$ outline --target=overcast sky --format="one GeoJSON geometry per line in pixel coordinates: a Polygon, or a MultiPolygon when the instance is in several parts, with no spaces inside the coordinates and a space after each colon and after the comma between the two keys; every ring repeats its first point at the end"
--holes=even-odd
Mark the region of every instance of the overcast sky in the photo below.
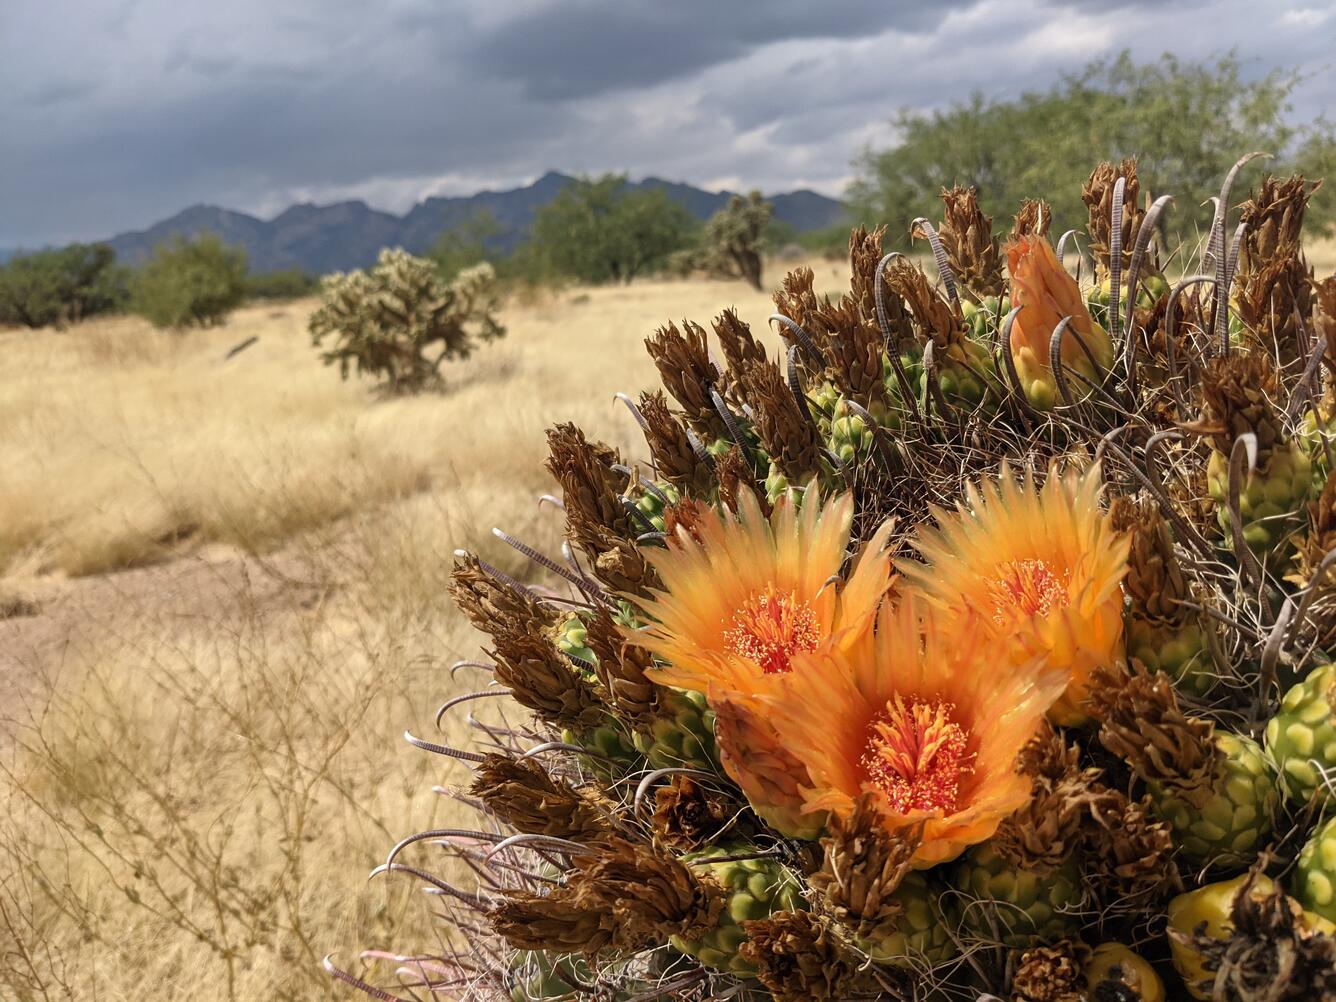
{"type": "Polygon", "coordinates": [[[899,106],[928,108],[981,91],[1000,97],[1047,85],[1060,73],[1127,48],[1147,60],[1168,49],[1189,60],[1236,48],[1254,76],[1275,68],[1298,68],[1308,76],[1296,95],[1296,118],[1336,108],[1336,0],[936,0],[932,5],[889,0],[397,0],[0,0],[0,247],[96,238],[150,224],[192,203],[207,202],[270,216],[295,201],[359,198],[398,213],[428,194],[458,194],[525,183],[550,168],[594,172],[613,169],[718,187],[843,191],[858,150],[894,140],[887,121],[899,106]]]}

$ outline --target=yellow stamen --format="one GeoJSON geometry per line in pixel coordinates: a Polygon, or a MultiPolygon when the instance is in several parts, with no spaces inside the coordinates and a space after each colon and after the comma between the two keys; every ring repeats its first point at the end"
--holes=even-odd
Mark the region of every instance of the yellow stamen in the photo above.
{"type": "Polygon", "coordinates": [[[892,811],[902,814],[912,811],[952,812],[957,808],[960,782],[971,770],[966,752],[968,736],[963,727],[949,719],[954,707],[941,701],[929,702],[896,694],[886,705],[886,709],[869,723],[866,749],[859,763],[868,780],[885,795],[892,811]]]}
{"type": "Polygon", "coordinates": [[[1018,618],[1028,618],[1046,614],[1055,607],[1066,603],[1066,581],[1054,573],[1044,561],[1035,559],[1009,561],[1000,566],[987,584],[993,603],[993,620],[1001,626],[1007,626],[1018,618]]]}
{"type": "Polygon", "coordinates": [[[793,593],[780,594],[772,586],[746,600],[732,618],[732,627],[724,633],[725,644],[734,655],[753,661],[768,675],[790,672],[793,655],[816,649],[821,634],[815,615],[807,604],[798,600],[793,593]]]}

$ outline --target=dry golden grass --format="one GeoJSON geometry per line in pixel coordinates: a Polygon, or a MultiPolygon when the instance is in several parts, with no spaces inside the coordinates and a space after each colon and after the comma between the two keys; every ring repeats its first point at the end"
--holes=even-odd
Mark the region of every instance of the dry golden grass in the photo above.
{"type": "MultiPolygon", "coordinates": [[[[244,309],[222,329],[173,336],[128,318],[91,323],[67,332],[0,333],[0,590],[37,597],[38,615],[0,621],[0,997],[7,1000],[284,999],[346,998],[318,967],[326,951],[354,964],[357,947],[430,948],[434,934],[422,904],[397,883],[367,886],[365,876],[399,836],[448,818],[452,803],[430,789],[466,774],[401,742],[403,729],[429,733],[434,705],[474,679],[451,680],[446,668],[478,645],[443,593],[455,547],[472,547],[517,573],[521,561],[488,534],[494,524],[555,551],[557,516],[534,502],[551,487],[542,468],[545,426],[567,419],[638,456],[634,424],[611,396],[653,382],[642,336],[668,318],[706,319],[730,304],[761,329],[770,303],[736,283],[643,282],[628,287],[573,290],[505,309],[508,338],[447,371],[447,394],[388,401],[320,366],[303,330],[312,302],[244,309]],[[227,348],[255,334],[259,343],[227,362],[227,348]]],[[[819,263],[820,282],[834,291],[846,282],[844,266],[819,263]]]]}

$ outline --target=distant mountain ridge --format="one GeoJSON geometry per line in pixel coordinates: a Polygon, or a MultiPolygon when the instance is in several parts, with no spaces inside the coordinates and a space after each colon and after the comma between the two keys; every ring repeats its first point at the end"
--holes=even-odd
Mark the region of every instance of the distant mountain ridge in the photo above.
{"type": "MultiPolygon", "coordinates": [[[[155,245],[176,235],[191,236],[207,231],[215,233],[227,243],[244,246],[253,272],[266,272],[295,267],[316,275],[364,267],[373,262],[382,246],[400,246],[414,253],[425,253],[444,232],[470,219],[479,210],[490,211],[501,231],[489,243],[496,251],[509,252],[521,243],[538,209],[551,201],[574,178],[551,170],[529,186],[503,191],[484,191],[467,197],[428,197],[401,216],[373,209],[359,200],[320,206],[308,203],[293,205],[268,222],[242,212],[204,205],[191,207],[144,230],[119,234],[108,241],[122,262],[135,265],[149,255],[155,245]]],[[[847,211],[844,203],[805,189],[766,197],[775,205],[775,218],[804,233],[843,222],[847,211]]],[[[648,178],[628,185],[634,189],[660,188],[698,219],[706,219],[729,201],[731,191],[711,192],[685,184],[648,178]]]]}

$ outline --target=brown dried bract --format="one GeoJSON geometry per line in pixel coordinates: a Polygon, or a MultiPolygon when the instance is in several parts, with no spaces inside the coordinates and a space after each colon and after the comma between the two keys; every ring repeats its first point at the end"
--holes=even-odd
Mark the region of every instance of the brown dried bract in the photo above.
{"type": "Polygon", "coordinates": [[[1283,365],[1306,355],[1308,333],[1300,328],[1311,314],[1313,306],[1311,275],[1302,255],[1301,234],[1306,205],[1322,182],[1311,185],[1300,174],[1281,181],[1267,174],[1260,187],[1243,206],[1240,219],[1245,228],[1237,264],[1235,304],[1244,326],[1261,339],[1263,349],[1277,350],[1283,365]]]}
{"type": "Polygon", "coordinates": [[[568,781],[551,776],[540,763],[532,759],[520,761],[505,755],[490,754],[477,766],[470,791],[500,820],[520,832],[558,837],[584,843],[603,841],[612,834],[611,818],[616,808],[601,793],[590,787],[575,788],[568,781]]]}
{"type": "Polygon", "coordinates": [[[827,300],[819,300],[814,290],[815,275],[811,268],[803,267],[787,273],[781,282],[781,288],[772,295],[777,312],[791,319],[812,336],[816,312],[827,300]]]}
{"type": "Polygon", "coordinates": [[[926,344],[930,339],[940,351],[961,342],[966,336],[963,323],[951,306],[936,293],[923,270],[900,257],[886,269],[886,279],[889,287],[902,297],[915,318],[920,340],[926,344]]]}
{"type": "Polygon", "coordinates": [[[740,955],[757,968],[757,978],[778,1002],[840,1002],[857,996],[872,987],[863,982],[856,962],[845,954],[822,919],[808,912],[777,912],[765,919],[743,922],[743,928],[749,939],[738,948],[740,955]]]}
{"type": "Polygon", "coordinates": [[[1167,676],[1149,673],[1142,665],[1134,661],[1132,674],[1120,668],[1099,668],[1093,674],[1088,707],[1100,724],[1099,738],[1106,749],[1125,760],[1143,781],[1161,783],[1199,807],[1209,800],[1224,763],[1224,754],[1213,741],[1214,726],[1211,721],[1186,715],[1179,706],[1173,686],[1167,676]]]}
{"type": "Polygon", "coordinates": [[[767,355],[763,345],[754,337],[748,324],[741,320],[734,309],[727,309],[713,321],[713,328],[722,350],[729,370],[735,374],[742,372],[749,364],[766,360],[767,355]]]}
{"type": "Polygon", "coordinates": [[[903,908],[892,896],[911,867],[910,862],[919,844],[920,834],[910,828],[892,835],[879,823],[876,808],[866,795],[844,821],[833,814],[828,825],[828,834],[820,841],[825,854],[822,869],[810,877],[810,885],[822,896],[823,908],[831,917],[861,939],[880,939],[896,930],[903,908]]]}
{"type": "Polygon", "coordinates": [[[875,317],[861,317],[859,309],[851,298],[846,297],[837,304],[824,307],[818,315],[819,321],[829,334],[826,341],[830,363],[828,374],[843,394],[874,414],[882,412],[891,404],[883,373],[883,342],[875,317]]]}
{"type": "MultiPolygon", "coordinates": [[[[1116,167],[1107,161],[1097,166],[1083,186],[1082,199],[1089,212],[1088,232],[1090,239],[1090,251],[1096,262],[1097,278],[1101,281],[1110,274],[1112,236],[1112,215],[1114,188],[1119,177],[1125,178],[1121,233],[1121,267],[1123,276],[1127,275],[1135,239],[1145,212],[1139,205],[1140,191],[1136,158],[1126,158],[1116,167]]],[[[1151,247],[1141,269],[1143,274],[1158,271],[1159,267],[1151,247]]]]}
{"type": "Polygon", "coordinates": [[[1012,984],[1014,1002],[1087,1002],[1083,969],[1091,951],[1079,941],[1063,941],[1051,946],[1036,946],[1021,953],[1012,984]]]}
{"type": "Polygon", "coordinates": [[[558,617],[552,609],[543,605],[530,593],[500,580],[482,568],[477,558],[470,554],[457,558],[452,573],[450,591],[455,603],[477,629],[493,636],[498,629],[512,629],[522,624],[531,624],[535,629],[546,630],[556,623],[558,617]]]}
{"type": "Polygon", "coordinates": [[[710,844],[729,824],[737,814],[738,806],[731,798],[709,790],[688,775],[673,775],[667,784],[656,791],[652,823],[656,837],[665,844],[682,851],[691,851],[710,844]]]}
{"type": "Polygon", "coordinates": [[[994,843],[1000,853],[1020,868],[1044,874],[1057,870],[1081,847],[1087,815],[1087,808],[1095,793],[1099,769],[1081,769],[1078,748],[1070,744],[1046,721],[1023,750],[1019,760],[1019,770],[1032,778],[1032,799],[1001,823],[994,837],[994,843]]]}
{"type": "Polygon", "coordinates": [[[663,390],[642,393],[639,403],[639,409],[645,421],[644,435],[648,444],[656,475],[665,480],[684,493],[699,495],[707,495],[713,486],[713,473],[708,459],[700,454],[692,444],[686,428],[670,409],[663,390]]]}
{"type": "Polygon", "coordinates": [[[510,689],[515,701],[530,709],[547,723],[580,731],[595,727],[607,720],[608,710],[595,686],[576,671],[548,636],[533,632],[530,624],[518,623],[493,632],[496,681],[510,689]]]}
{"type": "Polygon", "coordinates": [[[979,206],[975,187],[957,187],[942,190],[941,197],[944,204],[944,218],[938,233],[953,271],[969,291],[980,297],[1001,295],[1004,287],[1001,257],[997,241],[992,234],[992,219],[984,214],[979,206]]]}
{"type": "Polygon", "coordinates": [[[673,936],[697,937],[716,925],[724,901],[723,889],[710,879],[699,875],[674,857],[650,847],[615,838],[593,855],[576,857],[575,866],[565,884],[543,895],[518,888],[508,890],[504,899],[489,910],[494,930],[516,948],[593,954],[607,948],[632,950],[663,943],[673,936]]]}
{"type": "Polygon", "coordinates": [[[768,518],[771,510],[771,506],[763,491],[757,491],[755,475],[739,447],[735,445],[716,460],[716,475],[719,486],[719,497],[724,506],[733,511],[738,511],[741,492],[748,490],[756,500],[768,518]]]}
{"type": "Polygon", "coordinates": [[[1205,412],[1201,421],[1193,425],[1184,425],[1185,429],[1210,436],[1216,449],[1228,456],[1236,438],[1245,433],[1256,434],[1260,462],[1264,466],[1271,451],[1283,437],[1282,416],[1274,402],[1278,399],[1279,387],[1276,369],[1270,355],[1263,351],[1235,352],[1213,358],[1206,364],[1202,377],[1205,412]]]}
{"type": "Polygon", "coordinates": [[[741,384],[753,408],[754,430],[771,459],[788,480],[795,485],[803,484],[819,471],[822,445],[814,424],[803,415],[778,365],[770,361],[752,362],[741,374],[741,384]]]}
{"type": "Polygon", "coordinates": [[[604,444],[588,442],[581,430],[573,424],[564,424],[548,430],[549,453],[547,467],[562,487],[566,512],[567,534],[576,547],[590,558],[594,575],[615,591],[639,593],[655,582],[654,573],[634,543],[641,527],[632,520],[622,499],[626,478],[610,468],[619,461],[617,454],[604,444]]]}
{"type": "Polygon", "coordinates": [[[671,322],[659,328],[644,343],[658,370],[664,387],[682,409],[690,426],[699,434],[711,440],[725,435],[728,429],[715,407],[709,391],[718,381],[719,375],[709,357],[706,332],[700,325],[684,320],[685,332],[671,322]]]}
{"type": "Polygon", "coordinates": [[[1197,615],[1182,603],[1191,598],[1190,584],[1176,556],[1169,526],[1155,501],[1120,494],[1111,502],[1109,515],[1114,529],[1130,536],[1129,571],[1122,584],[1129,599],[1133,616],[1173,630],[1188,625],[1197,615]]]}
{"type": "Polygon", "coordinates": [[[1120,791],[1100,787],[1090,801],[1088,814],[1094,823],[1086,826],[1086,871],[1098,888],[1104,901],[1131,902],[1144,913],[1146,897],[1168,893],[1175,885],[1177,872],[1173,857],[1175,849],[1169,824],[1152,818],[1148,797],[1135,802],[1120,791]]]}
{"type": "Polygon", "coordinates": [[[1011,242],[1024,236],[1036,235],[1047,237],[1052,222],[1052,211],[1047,203],[1039,199],[1026,199],[1013,219],[1013,224],[1008,238],[1011,242]]]}
{"type": "Polygon", "coordinates": [[[658,686],[649,680],[645,673],[652,665],[652,657],[648,651],[628,643],[606,607],[600,606],[586,621],[586,643],[596,656],[595,672],[605,691],[609,704],[618,717],[633,727],[645,726],[657,716],[658,686]]]}

